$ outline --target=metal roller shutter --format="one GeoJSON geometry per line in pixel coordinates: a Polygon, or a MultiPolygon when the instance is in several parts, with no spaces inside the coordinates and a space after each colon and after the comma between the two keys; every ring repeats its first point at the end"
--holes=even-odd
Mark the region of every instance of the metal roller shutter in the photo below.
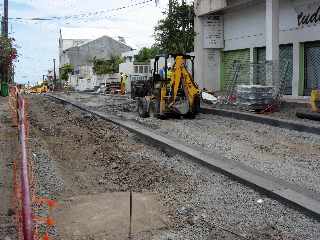
{"type": "Polygon", "coordinates": [[[234,63],[239,61],[240,65],[240,73],[239,78],[237,82],[237,84],[248,84],[250,81],[249,71],[250,53],[250,49],[242,49],[244,50],[226,51],[225,50],[223,59],[224,66],[224,84],[222,87],[223,90],[226,90],[229,85],[233,80],[234,74],[235,72],[234,67],[234,63]]]}

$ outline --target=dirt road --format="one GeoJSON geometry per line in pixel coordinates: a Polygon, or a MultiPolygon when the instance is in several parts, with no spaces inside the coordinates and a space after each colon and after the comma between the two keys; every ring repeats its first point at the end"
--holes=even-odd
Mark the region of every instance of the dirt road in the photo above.
{"type": "Polygon", "coordinates": [[[320,166],[319,162],[320,150],[320,136],[312,134],[298,132],[246,121],[239,120],[218,116],[206,114],[199,114],[196,119],[169,119],[165,121],[154,119],[144,119],[137,117],[134,101],[125,96],[98,95],[74,93],[71,94],[60,94],[62,97],[83,105],[93,110],[106,114],[113,114],[129,120],[135,121],[161,134],[170,136],[191,145],[195,145],[202,148],[207,151],[217,153],[232,160],[239,161],[249,166],[302,187],[320,194],[320,166]]]}
{"type": "Polygon", "coordinates": [[[57,226],[54,230],[57,239],[126,239],[128,234],[129,190],[134,191],[133,239],[188,239],[192,240],[217,239],[320,239],[320,226],[318,222],[286,206],[224,176],[208,169],[181,156],[159,150],[141,141],[138,137],[119,127],[91,116],[66,105],[55,103],[42,96],[30,96],[31,147],[37,175],[39,194],[55,199],[60,203],[55,215],[57,226]]]}
{"type": "Polygon", "coordinates": [[[17,238],[16,234],[14,221],[13,216],[14,212],[13,211],[13,180],[12,182],[13,176],[13,162],[17,157],[17,130],[12,126],[12,122],[10,116],[8,106],[8,98],[0,97],[0,239],[8,240],[17,238]]]}

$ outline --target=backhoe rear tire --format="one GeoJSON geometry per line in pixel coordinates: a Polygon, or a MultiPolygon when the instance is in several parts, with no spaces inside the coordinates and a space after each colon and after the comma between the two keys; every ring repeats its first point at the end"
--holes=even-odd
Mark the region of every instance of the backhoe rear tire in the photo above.
{"type": "Polygon", "coordinates": [[[141,118],[145,118],[149,117],[149,105],[146,99],[144,98],[140,98],[138,101],[138,113],[141,118]]]}
{"type": "Polygon", "coordinates": [[[194,119],[196,116],[197,115],[200,113],[200,97],[195,97],[193,105],[191,111],[189,112],[185,115],[184,116],[185,118],[190,119],[194,119]]]}
{"type": "Polygon", "coordinates": [[[195,115],[199,114],[201,109],[200,104],[201,100],[200,102],[200,96],[196,96],[194,100],[193,110],[193,114],[195,115]]]}

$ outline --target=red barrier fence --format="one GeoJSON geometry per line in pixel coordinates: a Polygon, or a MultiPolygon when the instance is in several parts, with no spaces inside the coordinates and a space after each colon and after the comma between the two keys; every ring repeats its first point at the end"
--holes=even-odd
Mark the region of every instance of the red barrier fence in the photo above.
{"type": "Polygon", "coordinates": [[[36,185],[35,176],[33,173],[33,161],[29,158],[29,154],[27,146],[29,137],[29,124],[27,112],[27,104],[25,99],[19,92],[18,88],[11,85],[10,90],[9,105],[11,112],[13,124],[18,129],[19,142],[17,151],[19,154],[19,159],[14,161],[13,169],[14,197],[13,203],[16,215],[16,226],[19,240],[50,240],[48,229],[54,225],[54,221],[51,217],[52,210],[56,205],[55,201],[37,196],[36,191],[36,185]],[[41,216],[37,216],[39,208],[43,209],[45,206],[47,209],[47,213],[45,217],[41,216]],[[38,229],[42,229],[40,234],[38,229]]]}

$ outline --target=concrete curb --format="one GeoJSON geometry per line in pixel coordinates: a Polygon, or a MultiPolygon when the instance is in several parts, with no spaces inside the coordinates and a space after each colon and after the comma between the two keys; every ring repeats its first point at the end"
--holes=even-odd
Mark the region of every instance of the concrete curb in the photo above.
{"type": "Polygon", "coordinates": [[[260,115],[229,110],[216,109],[210,108],[201,108],[201,113],[207,114],[211,114],[232,118],[239,120],[252,121],[252,122],[264,124],[276,127],[292,130],[320,135],[320,127],[307,125],[296,121],[290,120],[283,120],[274,118],[267,116],[260,115]]]}
{"type": "Polygon", "coordinates": [[[148,143],[161,148],[168,149],[200,163],[216,171],[218,171],[232,178],[261,192],[286,203],[291,203],[295,207],[314,218],[320,220],[320,195],[303,189],[299,186],[288,183],[280,179],[274,177],[235,161],[227,159],[216,154],[208,154],[194,147],[189,146],[176,140],[161,135],[143,127],[137,123],[117,117],[100,113],[86,108],[58,97],[46,94],[46,96],[59,101],[65,104],[69,104],[83,111],[85,111],[102,119],[120,126],[136,134],[144,139],[148,143]]]}

